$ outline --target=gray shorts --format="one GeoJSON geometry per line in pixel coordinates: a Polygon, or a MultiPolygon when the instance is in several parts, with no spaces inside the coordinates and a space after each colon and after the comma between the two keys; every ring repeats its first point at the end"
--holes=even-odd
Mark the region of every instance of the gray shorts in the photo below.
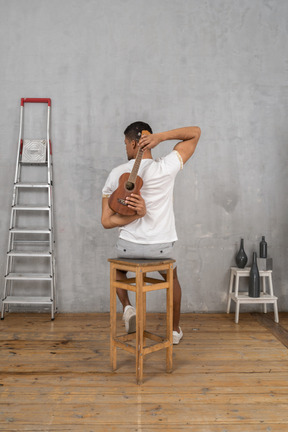
{"type": "Polygon", "coordinates": [[[168,258],[173,259],[173,247],[175,242],[164,243],[160,244],[140,244],[132,242],[127,241],[119,238],[115,247],[118,258],[137,259],[159,259],[163,258],[168,259],[168,258]]]}

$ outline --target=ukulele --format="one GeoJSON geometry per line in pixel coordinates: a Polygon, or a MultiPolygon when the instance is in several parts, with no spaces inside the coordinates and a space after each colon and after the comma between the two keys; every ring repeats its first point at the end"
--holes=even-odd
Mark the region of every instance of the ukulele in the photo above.
{"type": "MultiPolygon", "coordinates": [[[[128,208],[128,204],[126,202],[126,197],[130,197],[132,193],[139,194],[141,188],[143,184],[143,181],[141,177],[137,175],[140,165],[144,151],[139,147],[136,157],[131,173],[124,173],[120,176],[119,181],[119,185],[117,189],[113,192],[108,201],[109,207],[116,213],[123,215],[135,215],[136,211],[130,208],[128,208]]],[[[143,129],[141,136],[150,134],[151,133],[143,129]]]]}

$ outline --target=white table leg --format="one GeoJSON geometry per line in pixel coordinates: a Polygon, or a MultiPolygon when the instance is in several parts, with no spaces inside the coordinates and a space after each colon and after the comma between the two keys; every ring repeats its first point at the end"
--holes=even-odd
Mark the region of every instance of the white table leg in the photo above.
{"type": "Polygon", "coordinates": [[[239,321],[239,313],[240,305],[239,301],[236,301],[235,317],[235,323],[238,323],[239,321]]]}
{"type": "MultiPolygon", "coordinates": [[[[264,276],[262,277],[263,287],[263,294],[266,294],[266,277],[264,276]]],[[[264,303],[264,313],[267,313],[267,305],[268,304],[264,303]]]]}
{"type": "Polygon", "coordinates": [[[228,297],[227,308],[227,314],[231,313],[230,312],[231,300],[231,296],[233,289],[233,283],[234,277],[233,270],[231,270],[230,278],[229,289],[228,297]]]}

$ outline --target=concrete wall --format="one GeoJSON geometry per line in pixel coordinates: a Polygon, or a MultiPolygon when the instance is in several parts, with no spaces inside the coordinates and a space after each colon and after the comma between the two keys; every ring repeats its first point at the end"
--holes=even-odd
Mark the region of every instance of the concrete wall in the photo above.
{"type": "MultiPolygon", "coordinates": [[[[274,283],[281,310],[288,310],[287,282],[287,248],[288,240],[287,193],[288,23],[288,2],[284,0],[116,0],[0,0],[0,53],[1,64],[0,137],[1,163],[0,170],[0,271],[4,275],[7,238],[19,123],[20,97],[50,97],[52,101],[52,140],[54,151],[54,165],[59,311],[109,311],[109,282],[107,258],[113,256],[113,245],[117,236],[117,231],[105,231],[100,224],[101,206],[101,190],[110,169],[126,160],[122,133],[128,123],[140,119],[148,121],[156,132],[187,125],[200,125],[202,136],[195,155],[178,177],[175,192],[175,208],[179,239],[177,250],[179,274],[183,290],[183,311],[221,312],[225,310],[229,271],[243,236],[250,261],[253,249],[257,251],[261,235],[267,236],[269,254],[274,260],[274,283]]],[[[149,303],[150,310],[162,310],[163,298],[155,296],[149,303]]],[[[174,143],[161,144],[154,155],[164,154],[171,149],[174,143]]],[[[28,122],[27,128],[39,127],[28,122]]]]}

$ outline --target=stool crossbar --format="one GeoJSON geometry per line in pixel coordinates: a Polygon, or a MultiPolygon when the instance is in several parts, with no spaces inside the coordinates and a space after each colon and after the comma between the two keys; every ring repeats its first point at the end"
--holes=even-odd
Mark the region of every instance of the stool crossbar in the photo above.
{"type": "Polygon", "coordinates": [[[138,384],[142,383],[143,379],[143,364],[144,356],[162,349],[166,349],[166,368],[167,372],[172,372],[173,332],[173,263],[176,261],[172,259],[154,260],[111,259],[107,259],[110,263],[110,356],[112,369],[115,370],[117,366],[117,348],[123,349],[135,355],[136,359],[136,379],[138,384]],[[135,292],[136,296],[136,332],[134,333],[117,336],[116,313],[116,292],[117,288],[121,288],[125,290],[135,292]],[[149,292],[166,289],[166,336],[164,337],[152,333],[145,330],[146,326],[146,294],[149,292]],[[135,277],[128,278],[124,280],[117,280],[117,270],[135,273],[135,277]],[[147,276],[147,273],[160,271],[165,280],[147,276]],[[156,343],[149,346],[145,346],[145,339],[151,340],[156,343]],[[136,343],[134,347],[130,342],[134,339],[136,343]]]}

